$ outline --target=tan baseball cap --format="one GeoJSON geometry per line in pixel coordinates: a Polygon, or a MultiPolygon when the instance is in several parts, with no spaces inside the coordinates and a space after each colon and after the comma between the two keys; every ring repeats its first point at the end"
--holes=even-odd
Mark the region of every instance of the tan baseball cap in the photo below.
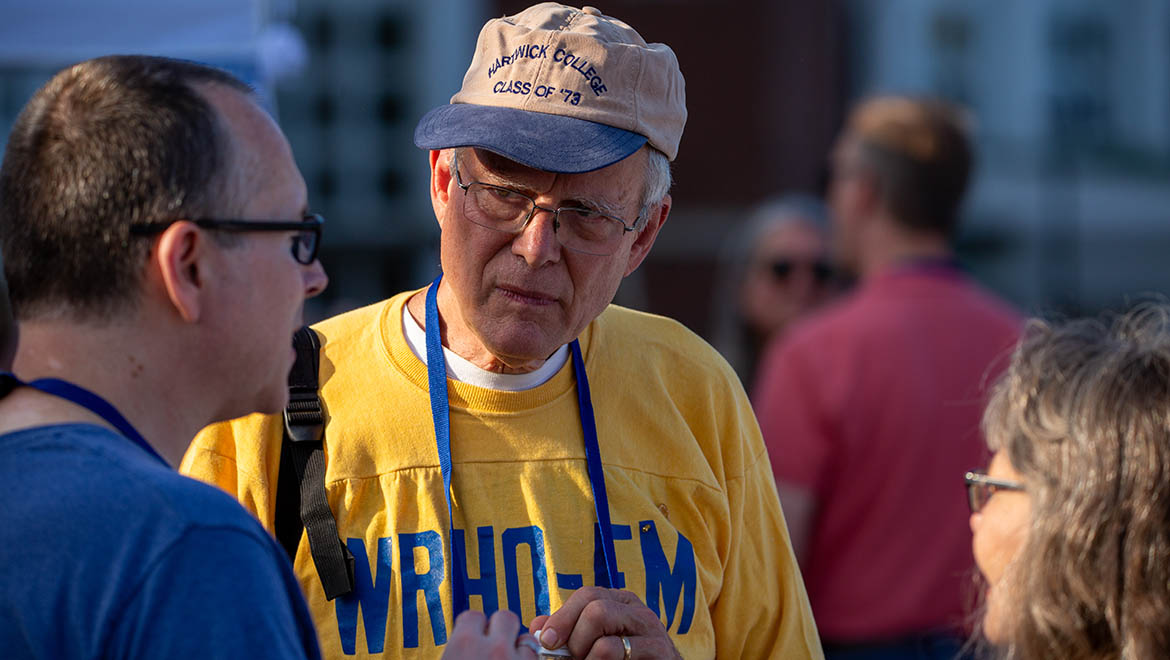
{"type": "Polygon", "coordinates": [[[477,48],[461,89],[448,104],[431,110],[419,121],[413,141],[424,150],[471,146],[487,149],[529,166],[543,171],[572,173],[592,171],[620,161],[648,143],[674,161],[686,119],[685,84],[675,54],[666,44],[648,44],[632,27],[591,7],[577,8],[546,1],[517,14],[488,21],[480,33],[477,48]]]}

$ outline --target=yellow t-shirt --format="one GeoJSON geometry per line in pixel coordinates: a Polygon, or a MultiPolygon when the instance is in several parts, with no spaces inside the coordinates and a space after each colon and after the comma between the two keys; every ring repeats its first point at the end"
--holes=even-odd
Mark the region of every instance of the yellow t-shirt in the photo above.
{"type": "MultiPolygon", "coordinates": [[[[613,526],[620,586],[634,593],[658,613],[684,658],[818,658],[822,656],[807,598],[788,539],[768,459],[752,410],[734,373],[706,343],[672,320],[611,306],[580,336],[591,391],[613,526]]],[[[293,565],[310,604],[325,657],[423,658],[439,656],[452,626],[448,520],[427,388],[427,370],[404,340],[401,318],[408,292],[316,325],[321,341],[320,390],[325,410],[326,493],[341,536],[356,557],[355,591],[331,602],[325,599],[305,537],[293,565]]],[[[487,611],[508,607],[524,621],[555,610],[580,586],[593,584],[601,559],[571,361],[550,380],[530,390],[504,393],[449,380],[455,551],[466,556],[471,607],[487,611]]],[[[186,454],[180,470],[229,491],[272,531],[282,429],[280,415],[255,415],[204,429],[186,454]]]]}

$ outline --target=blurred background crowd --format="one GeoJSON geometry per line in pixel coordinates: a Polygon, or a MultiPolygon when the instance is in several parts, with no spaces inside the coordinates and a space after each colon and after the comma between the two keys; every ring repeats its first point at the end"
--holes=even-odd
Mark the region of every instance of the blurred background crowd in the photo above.
{"type": "MultiPolygon", "coordinates": [[[[841,221],[825,198],[833,173],[828,165],[843,124],[857,101],[885,93],[934,97],[964,109],[977,162],[954,240],[960,268],[1023,315],[1093,315],[1170,288],[1170,3],[1148,0],[1107,3],[1084,0],[825,0],[814,2],[675,0],[612,0],[600,9],[637,26],[648,41],[671,44],[686,77],[689,118],[677,161],[670,220],[645,264],[621,286],[617,303],[676,318],[717,346],[752,390],[766,349],[798,320],[854,287],[853,275],[838,262],[841,221]]],[[[288,137],[307,182],[312,210],[329,219],[320,258],[330,276],[330,288],[307,304],[308,321],[317,320],[427,283],[438,270],[438,230],[428,201],[428,161],[410,139],[419,117],[458,89],[478,28],[488,17],[519,12],[528,0],[168,0],[0,0],[0,146],[22,105],[59,67],[107,53],[147,53],[194,59],[226,68],[257,86],[288,137]]],[[[937,518],[952,521],[961,564],[968,563],[966,518],[958,480],[984,450],[975,431],[991,361],[1005,356],[1018,328],[1014,314],[999,311],[1012,337],[975,356],[972,342],[940,350],[946,358],[968,351],[969,373],[945,392],[932,384],[957,379],[954,358],[896,406],[879,403],[901,391],[885,387],[916,360],[864,361],[879,374],[871,396],[872,422],[851,405],[840,421],[870,446],[886,427],[891,446],[938,448],[937,436],[953,437],[973,453],[958,455],[937,476],[953,507],[937,518]],[[921,422],[935,408],[965,431],[937,433],[950,425],[889,422],[894,408],[921,422]]],[[[813,479],[786,475],[776,456],[796,450],[801,431],[830,426],[828,413],[803,427],[791,425],[809,405],[787,410],[778,402],[796,400],[782,382],[756,401],[799,557],[803,538],[816,532],[813,509],[828,510],[825,485],[812,501],[813,479]]],[[[907,357],[938,338],[980,334],[965,320],[956,332],[937,333],[905,349],[907,357]]],[[[832,618],[814,580],[809,589],[823,634],[832,618]]],[[[773,365],[778,383],[795,368],[779,353],[773,365]]],[[[870,515],[873,490],[853,489],[870,515]]],[[[890,469],[878,482],[913,483],[890,469]]],[[[861,381],[857,364],[842,364],[853,382],[861,381]]],[[[815,378],[804,378],[794,389],[813,392],[815,378]]],[[[921,524],[924,539],[939,527],[933,519],[921,524]]],[[[916,505],[934,496],[911,490],[916,505]]],[[[895,520],[910,507],[887,506],[895,520]]],[[[885,631],[861,631],[854,637],[881,636],[885,631]]],[[[884,451],[888,462],[913,466],[884,451]]]]}
{"type": "MultiPolygon", "coordinates": [[[[615,0],[601,8],[640,27],[647,39],[673,45],[687,80],[690,119],[677,162],[671,223],[645,265],[621,289],[618,302],[675,317],[720,347],[745,375],[762,337],[785,320],[759,318],[760,300],[776,300],[790,284],[800,305],[816,303],[829,279],[814,236],[826,223],[822,212],[786,230],[798,244],[790,255],[784,238],[766,238],[765,207],[783,194],[800,193],[800,207],[824,193],[826,155],[851,103],[879,92],[938,96],[964,106],[972,116],[979,162],[958,238],[959,257],[976,278],[1026,312],[1088,313],[1121,306],[1134,294],[1165,290],[1170,276],[1170,223],[1164,222],[1170,191],[1170,5],[1154,0],[1107,3],[1071,0],[960,2],[952,0],[826,0],[822,2],[615,0]]],[[[410,142],[416,119],[458,88],[478,28],[487,17],[519,11],[527,2],[476,0],[174,0],[164,3],[141,0],[0,0],[0,141],[23,103],[58,67],[109,52],[138,52],[187,57],[223,66],[260,86],[277,114],[308,182],[311,204],[330,222],[321,256],[333,283],[308,312],[318,319],[426,282],[437,268],[437,230],[426,197],[426,160],[410,142]]]]}

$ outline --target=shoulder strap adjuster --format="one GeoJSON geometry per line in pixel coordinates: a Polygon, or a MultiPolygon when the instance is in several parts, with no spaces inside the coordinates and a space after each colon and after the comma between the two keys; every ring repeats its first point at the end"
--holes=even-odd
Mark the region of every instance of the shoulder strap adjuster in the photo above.
{"type": "Polygon", "coordinates": [[[316,333],[308,327],[302,327],[293,338],[297,357],[289,376],[289,402],[284,413],[284,439],[281,450],[280,471],[277,484],[276,535],[290,558],[294,561],[301,538],[307,535],[312,557],[328,601],[351,592],[354,584],[354,557],[339,536],[334,516],[329,506],[324,488],[325,462],[323,443],[325,423],[318,381],[320,343],[316,333]]]}

